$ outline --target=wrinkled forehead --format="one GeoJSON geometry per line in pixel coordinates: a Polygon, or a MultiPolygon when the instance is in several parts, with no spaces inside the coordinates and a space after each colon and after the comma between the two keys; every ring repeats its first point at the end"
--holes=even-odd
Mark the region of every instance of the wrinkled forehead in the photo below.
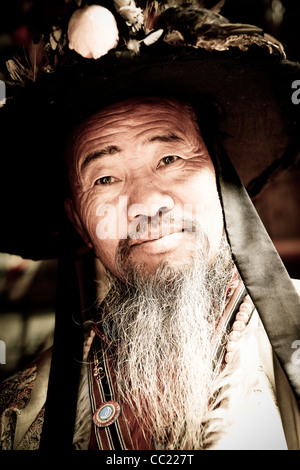
{"type": "Polygon", "coordinates": [[[88,141],[93,141],[94,136],[108,135],[112,132],[116,131],[120,133],[124,130],[124,137],[126,140],[126,129],[144,130],[156,123],[157,128],[161,124],[166,127],[169,126],[169,131],[182,131],[183,123],[199,135],[200,134],[197,123],[197,119],[192,107],[190,104],[173,98],[149,97],[145,97],[126,100],[112,104],[100,110],[86,119],[75,128],[72,133],[69,140],[68,153],[72,155],[76,159],[76,158],[88,141]]]}
{"type": "Polygon", "coordinates": [[[158,116],[163,115],[181,119],[183,113],[186,118],[194,118],[194,112],[192,106],[188,103],[174,98],[160,97],[140,97],[126,100],[112,104],[95,113],[80,124],[77,128],[77,132],[87,127],[96,122],[101,123],[109,122],[114,116],[126,117],[126,119],[131,120],[137,118],[142,115],[147,115],[148,113],[152,116],[158,116]]]}

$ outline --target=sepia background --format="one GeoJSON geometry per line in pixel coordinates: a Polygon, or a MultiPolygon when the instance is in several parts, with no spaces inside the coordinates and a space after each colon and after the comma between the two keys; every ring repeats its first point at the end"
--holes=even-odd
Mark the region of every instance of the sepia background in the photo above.
{"type": "MultiPolygon", "coordinates": [[[[3,253],[0,256],[0,340],[6,343],[6,358],[0,366],[0,381],[13,373],[27,363],[38,352],[51,346],[54,327],[54,319],[56,284],[56,260],[37,261],[25,260],[17,256],[3,253]]],[[[254,203],[291,277],[300,278],[300,219],[299,215],[300,197],[300,161],[280,175],[259,194],[254,203]]],[[[227,0],[221,12],[226,17],[233,22],[248,23],[258,25],[281,41],[284,45],[288,59],[300,62],[300,1],[292,0],[227,0]]],[[[14,48],[26,46],[30,33],[37,23],[42,27],[43,23],[49,24],[56,13],[56,1],[44,0],[7,0],[1,2],[0,11],[0,70],[14,48]]]]}

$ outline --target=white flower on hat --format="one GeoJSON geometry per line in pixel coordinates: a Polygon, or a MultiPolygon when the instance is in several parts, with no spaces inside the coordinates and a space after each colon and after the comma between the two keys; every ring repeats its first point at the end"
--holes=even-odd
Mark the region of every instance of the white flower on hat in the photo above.
{"type": "Polygon", "coordinates": [[[134,0],[114,0],[114,5],[117,11],[122,17],[126,22],[127,26],[129,26],[132,30],[132,32],[136,32],[140,30],[143,26],[144,20],[143,12],[141,8],[137,8],[134,0]]]}
{"type": "Polygon", "coordinates": [[[83,57],[97,59],[106,54],[110,50],[117,46],[119,38],[119,34],[116,21],[112,13],[107,9],[99,5],[90,5],[76,10],[71,17],[68,26],[68,32],[69,48],[74,50],[83,57]]]}

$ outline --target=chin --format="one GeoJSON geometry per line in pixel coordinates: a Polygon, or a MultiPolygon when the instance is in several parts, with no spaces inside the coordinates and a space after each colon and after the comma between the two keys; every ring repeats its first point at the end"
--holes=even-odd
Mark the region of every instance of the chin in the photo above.
{"type": "Polygon", "coordinates": [[[164,267],[168,267],[174,270],[180,270],[187,267],[190,263],[191,267],[193,264],[193,258],[192,251],[182,252],[181,250],[181,254],[177,254],[168,252],[157,255],[138,257],[129,257],[127,264],[127,268],[132,268],[138,272],[142,273],[146,276],[150,276],[155,275],[160,268],[164,267]]]}

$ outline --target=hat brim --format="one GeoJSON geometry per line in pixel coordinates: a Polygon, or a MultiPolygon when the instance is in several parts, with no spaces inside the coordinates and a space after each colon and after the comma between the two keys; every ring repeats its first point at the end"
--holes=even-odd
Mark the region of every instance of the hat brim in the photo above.
{"type": "Polygon", "coordinates": [[[205,96],[216,104],[220,112],[219,126],[222,143],[245,186],[249,187],[268,169],[280,164],[287,154],[290,161],[298,155],[298,145],[293,141],[299,120],[299,108],[292,103],[292,84],[300,72],[299,64],[291,63],[265,53],[254,46],[248,51],[209,52],[187,47],[178,48],[166,45],[158,51],[156,47],[142,51],[139,57],[121,56],[113,52],[98,61],[83,59],[75,66],[62,68],[29,87],[1,109],[0,118],[3,131],[3,148],[9,149],[3,159],[5,180],[1,188],[1,199],[5,201],[3,211],[3,225],[0,250],[36,259],[57,256],[57,237],[63,226],[69,228],[64,216],[61,187],[61,169],[62,145],[68,131],[79,122],[108,104],[135,96],[170,95],[189,100],[192,104],[205,96]],[[292,141],[292,156],[290,146],[292,141]]]}

